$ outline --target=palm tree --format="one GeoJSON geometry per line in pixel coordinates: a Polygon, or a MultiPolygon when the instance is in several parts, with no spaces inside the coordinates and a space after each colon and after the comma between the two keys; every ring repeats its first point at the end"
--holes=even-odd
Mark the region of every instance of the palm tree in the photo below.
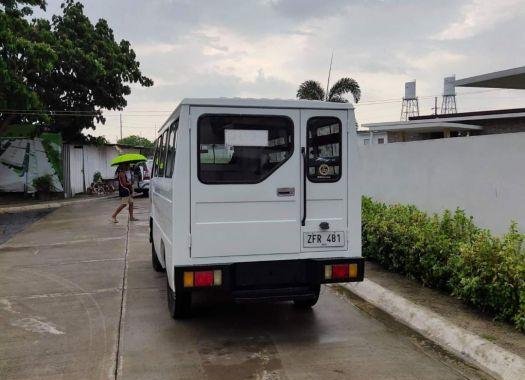
{"type": "Polygon", "coordinates": [[[301,84],[297,92],[297,98],[302,99],[327,101],[332,102],[348,102],[348,100],[342,96],[350,92],[354,99],[355,103],[359,102],[361,96],[361,92],[358,82],[351,78],[345,77],[340,79],[332,86],[327,94],[320,83],[318,81],[308,80],[301,84]]]}

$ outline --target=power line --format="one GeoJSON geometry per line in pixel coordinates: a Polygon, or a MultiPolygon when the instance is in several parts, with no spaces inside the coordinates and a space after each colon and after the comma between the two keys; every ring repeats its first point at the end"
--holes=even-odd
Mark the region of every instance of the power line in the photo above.
{"type": "MultiPolygon", "coordinates": [[[[73,110],[32,110],[10,109],[0,109],[0,113],[7,115],[30,116],[41,116],[64,117],[105,117],[121,117],[121,115],[129,117],[163,117],[174,112],[171,110],[132,110],[118,113],[114,113],[102,111],[101,113],[94,113],[93,111],[73,110]]],[[[359,106],[378,105],[382,104],[397,103],[403,101],[399,98],[391,98],[387,99],[379,99],[359,102],[355,105],[359,106]]],[[[477,95],[487,93],[506,90],[507,89],[491,89],[487,90],[474,91],[457,94],[458,97],[477,95]]],[[[418,97],[418,99],[432,99],[435,97],[441,95],[427,95],[418,97]]],[[[508,94],[504,94],[508,97],[513,97],[508,94]]]]}

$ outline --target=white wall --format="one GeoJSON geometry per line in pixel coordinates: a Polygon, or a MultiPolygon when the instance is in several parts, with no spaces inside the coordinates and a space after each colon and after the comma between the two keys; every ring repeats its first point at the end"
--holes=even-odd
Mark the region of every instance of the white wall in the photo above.
{"type": "Polygon", "coordinates": [[[494,233],[499,234],[506,232],[512,219],[518,223],[521,230],[525,232],[525,133],[502,134],[432,140],[358,147],[360,162],[360,179],[363,194],[388,203],[400,203],[413,204],[428,212],[437,212],[447,209],[454,210],[458,207],[463,209],[475,218],[475,223],[479,226],[491,229],[494,233]]]}
{"type": "Polygon", "coordinates": [[[111,166],[111,160],[118,155],[128,153],[139,153],[140,149],[124,148],[119,148],[119,150],[114,146],[105,146],[85,145],[75,148],[75,145],[69,145],[70,153],[69,165],[70,169],[70,181],[72,195],[84,192],[84,180],[86,187],[89,187],[93,180],[93,176],[95,172],[99,171],[104,179],[114,178],[115,168],[111,166]]]}

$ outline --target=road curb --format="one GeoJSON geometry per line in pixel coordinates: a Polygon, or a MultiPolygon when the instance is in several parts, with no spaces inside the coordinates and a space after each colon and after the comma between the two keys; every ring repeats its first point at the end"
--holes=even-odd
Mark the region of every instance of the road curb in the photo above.
{"type": "Polygon", "coordinates": [[[525,359],[515,354],[510,352],[495,344],[452,323],[447,319],[428,309],[420,306],[366,278],[362,283],[355,283],[341,284],[339,285],[392,316],[397,320],[431,340],[446,350],[450,352],[495,377],[504,380],[515,380],[524,378],[525,370],[525,359]]]}
{"type": "Polygon", "coordinates": [[[114,198],[116,195],[106,196],[93,198],[89,198],[69,201],[59,202],[55,202],[43,203],[28,205],[20,206],[4,207],[0,207],[0,214],[15,213],[30,211],[36,211],[40,210],[53,209],[69,205],[89,202],[99,200],[114,198]]]}

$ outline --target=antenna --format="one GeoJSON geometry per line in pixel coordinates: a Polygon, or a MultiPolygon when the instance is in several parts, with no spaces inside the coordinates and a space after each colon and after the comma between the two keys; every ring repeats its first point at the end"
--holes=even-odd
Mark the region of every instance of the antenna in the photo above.
{"type": "Polygon", "coordinates": [[[331,73],[332,65],[333,60],[334,52],[332,51],[330,63],[328,75],[327,84],[326,92],[325,97],[325,101],[328,101],[329,93],[329,86],[331,73]]]}
{"type": "Polygon", "coordinates": [[[441,107],[441,114],[453,114],[457,113],[456,97],[455,86],[455,74],[454,76],[446,77],[444,79],[444,89],[441,107]]]}
{"type": "Polygon", "coordinates": [[[410,117],[415,116],[419,116],[419,110],[418,99],[416,96],[416,80],[405,83],[405,94],[402,103],[401,117],[401,121],[408,121],[410,117]]]}

